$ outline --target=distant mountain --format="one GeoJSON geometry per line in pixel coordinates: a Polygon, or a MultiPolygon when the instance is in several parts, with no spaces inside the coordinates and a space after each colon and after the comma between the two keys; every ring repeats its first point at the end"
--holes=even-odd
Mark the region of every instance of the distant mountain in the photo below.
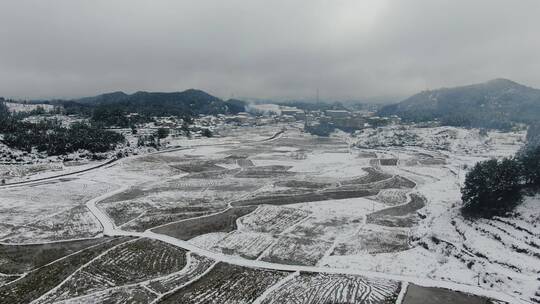
{"type": "Polygon", "coordinates": [[[245,102],[238,100],[234,100],[224,101],[201,90],[190,89],[185,91],[165,93],[161,92],[148,92],[140,91],[130,95],[123,92],[116,92],[78,99],[73,101],[79,104],[120,109],[127,112],[135,112],[151,116],[184,115],[213,114],[232,114],[244,111],[245,107],[245,102]]]}
{"type": "Polygon", "coordinates": [[[377,113],[382,116],[397,115],[407,121],[425,121],[437,119],[444,125],[506,129],[516,122],[529,123],[540,119],[540,90],[528,87],[506,79],[496,79],[484,83],[452,88],[424,91],[408,98],[402,102],[384,107],[377,113]]]}
{"type": "Polygon", "coordinates": [[[115,92],[103,94],[92,97],[88,97],[82,98],[75,100],[76,102],[86,104],[94,104],[109,103],[113,103],[125,100],[129,95],[123,92],[119,91],[115,92]]]}

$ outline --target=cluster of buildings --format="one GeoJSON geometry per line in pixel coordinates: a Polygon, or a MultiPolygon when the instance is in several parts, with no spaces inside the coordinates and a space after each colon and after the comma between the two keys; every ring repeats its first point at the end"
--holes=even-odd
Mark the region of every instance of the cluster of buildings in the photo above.
{"type": "MultiPolygon", "coordinates": [[[[280,106],[278,112],[269,112],[264,114],[241,112],[234,115],[202,115],[195,118],[189,125],[180,118],[174,117],[156,117],[154,122],[139,127],[137,134],[132,134],[132,137],[142,137],[154,135],[158,129],[164,128],[169,130],[169,135],[173,138],[180,136],[186,136],[199,137],[204,135],[205,130],[214,131],[219,125],[256,126],[267,125],[277,123],[303,123],[307,128],[320,126],[326,129],[339,129],[350,132],[367,128],[373,128],[400,123],[400,119],[396,116],[386,117],[377,117],[374,112],[366,111],[332,110],[321,110],[307,111],[292,107],[280,106]]],[[[127,136],[130,130],[124,130],[127,136]]]]}
{"type": "Polygon", "coordinates": [[[251,114],[243,112],[233,116],[225,116],[221,117],[225,123],[229,123],[248,126],[251,125],[261,125],[279,122],[286,123],[303,123],[308,126],[324,125],[348,131],[351,131],[400,123],[400,118],[396,116],[384,117],[376,116],[374,112],[366,111],[332,110],[320,110],[308,111],[292,107],[280,106],[279,111],[268,113],[264,116],[251,114]]]}
{"type": "Polygon", "coordinates": [[[375,116],[373,112],[365,111],[334,110],[316,111],[304,112],[304,110],[296,109],[285,109],[281,111],[281,116],[280,120],[289,122],[300,121],[304,121],[307,126],[314,126],[320,124],[329,125],[339,129],[348,130],[358,130],[366,128],[377,127],[400,123],[400,118],[396,116],[384,117],[375,116]]]}

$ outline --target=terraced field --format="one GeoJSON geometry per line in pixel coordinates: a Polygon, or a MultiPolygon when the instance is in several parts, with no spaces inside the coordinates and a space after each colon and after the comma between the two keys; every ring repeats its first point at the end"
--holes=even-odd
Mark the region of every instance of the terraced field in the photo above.
{"type": "Polygon", "coordinates": [[[52,289],[75,272],[81,266],[91,261],[98,256],[104,251],[119,245],[127,241],[127,239],[118,238],[95,246],[45,265],[28,273],[22,278],[0,287],[0,303],[28,303],[38,298],[52,289]]]}
{"type": "Polygon", "coordinates": [[[405,189],[382,189],[373,199],[375,200],[383,203],[387,205],[392,206],[404,204],[406,203],[408,199],[406,195],[409,191],[405,189]]]}
{"type": "Polygon", "coordinates": [[[102,303],[111,304],[125,304],[129,303],[138,304],[143,304],[150,303],[157,298],[157,296],[143,287],[137,286],[127,287],[113,288],[99,292],[93,293],[88,295],[62,301],[54,302],[61,304],[75,303],[86,304],[102,303]]]}
{"type": "Polygon", "coordinates": [[[281,191],[277,191],[273,194],[259,195],[243,200],[237,201],[232,204],[235,206],[243,206],[267,204],[272,205],[285,205],[303,203],[340,199],[365,197],[378,194],[378,190],[374,189],[370,189],[353,187],[343,187],[336,189],[332,189],[317,191],[301,191],[301,193],[290,193],[292,192],[287,190],[281,191]]]}
{"type": "Polygon", "coordinates": [[[229,255],[235,255],[250,259],[255,259],[266,249],[274,243],[277,239],[277,237],[271,234],[265,233],[257,233],[245,231],[232,231],[210,248],[213,251],[229,255]]]}
{"type": "Polygon", "coordinates": [[[139,239],[134,241],[128,242],[114,248],[78,271],[74,275],[45,297],[42,303],[48,303],[86,295],[118,286],[135,283],[170,274],[182,270],[186,264],[185,251],[176,247],[153,240],[143,239],[139,239]]]}
{"type": "Polygon", "coordinates": [[[287,272],[274,271],[246,268],[219,263],[201,279],[179,290],[173,294],[165,298],[159,303],[186,303],[201,304],[205,303],[236,304],[246,304],[251,303],[259,297],[268,288],[287,276],[287,272]]]}
{"type": "Polygon", "coordinates": [[[414,212],[422,208],[426,205],[426,199],[418,194],[410,194],[410,200],[407,204],[395,206],[390,208],[385,209],[372,213],[367,216],[367,222],[369,223],[392,227],[411,227],[416,223],[417,219],[414,212]]]}
{"type": "Polygon", "coordinates": [[[322,258],[327,250],[331,248],[332,242],[322,240],[306,238],[302,238],[287,236],[281,236],[270,248],[261,255],[261,260],[276,263],[299,265],[316,265],[318,261],[322,258]]]}
{"type": "Polygon", "coordinates": [[[237,207],[229,209],[223,212],[197,218],[186,220],[156,228],[152,230],[156,233],[169,235],[182,240],[188,240],[199,235],[216,232],[229,232],[237,229],[236,222],[237,219],[253,211],[257,207],[253,206],[247,206],[245,207],[237,207]]]}
{"type": "Polygon", "coordinates": [[[26,225],[13,228],[10,233],[6,235],[4,241],[8,243],[33,243],[34,240],[47,241],[58,241],[75,239],[90,238],[96,237],[101,231],[101,226],[99,222],[84,206],[77,206],[51,216],[26,225]]]}
{"type": "Polygon", "coordinates": [[[252,212],[238,219],[239,230],[243,230],[259,232],[274,233],[280,233],[302,219],[306,218],[310,214],[307,212],[302,210],[291,208],[286,208],[278,206],[266,205],[261,205],[252,212]]]}
{"type": "Polygon", "coordinates": [[[181,287],[202,276],[214,266],[216,262],[208,258],[191,253],[188,253],[186,266],[181,270],[172,274],[152,280],[148,283],[148,287],[158,293],[164,294],[173,290],[173,289],[181,287]]]}
{"type": "Polygon", "coordinates": [[[0,273],[7,274],[18,274],[30,271],[43,266],[56,260],[77,252],[112,240],[111,238],[98,238],[85,240],[31,245],[8,245],[0,244],[0,273]]]}
{"type": "Polygon", "coordinates": [[[395,303],[400,289],[400,283],[386,280],[376,280],[364,278],[359,276],[319,274],[302,273],[282,285],[276,291],[269,293],[261,303],[268,304],[274,303],[293,304],[346,303],[373,304],[388,304],[395,303]]]}
{"type": "Polygon", "coordinates": [[[391,229],[384,227],[379,227],[375,225],[371,225],[362,228],[352,237],[344,240],[336,245],[332,255],[341,256],[360,254],[365,253],[369,254],[388,253],[402,251],[411,248],[408,232],[407,230],[399,229],[391,229]]]}

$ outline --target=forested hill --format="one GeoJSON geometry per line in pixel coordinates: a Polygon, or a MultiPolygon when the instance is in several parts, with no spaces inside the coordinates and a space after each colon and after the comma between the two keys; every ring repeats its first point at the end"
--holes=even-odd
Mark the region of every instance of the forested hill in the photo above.
{"type": "Polygon", "coordinates": [[[115,92],[74,100],[75,103],[91,106],[104,107],[111,109],[120,109],[125,112],[132,113],[138,113],[149,116],[165,116],[169,115],[186,116],[201,114],[232,114],[244,111],[245,102],[237,100],[224,101],[201,90],[190,89],[182,92],[173,92],[169,93],[157,92],[147,92],[141,91],[130,95],[122,92],[115,92]]]}
{"type": "Polygon", "coordinates": [[[504,129],[510,128],[513,123],[530,123],[538,120],[540,116],[540,90],[525,86],[506,79],[496,79],[484,83],[466,86],[425,91],[417,94],[399,103],[383,107],[378,114],[382,116],[397,115],[407,121],[427,121],[437,119],[444,125],[504,129]]]}

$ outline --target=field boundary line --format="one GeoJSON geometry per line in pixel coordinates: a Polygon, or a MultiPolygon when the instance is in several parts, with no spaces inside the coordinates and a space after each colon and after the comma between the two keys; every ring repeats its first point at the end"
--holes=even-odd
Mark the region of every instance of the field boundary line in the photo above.
{"type": "Polygon", "coordinates": [[[295,271],[268,288],[256,299],[251,303],[254,304],[262,304],[263,302],[269,295],[282,286],[300,275],[300,271],[295,271]]]}
{"type": "Polygon", "coordinates": [[[152,301],[150,304],[158,303],[161,299],[174,293],[183,288],[188,286],[204,277],[207,274],[219,263],[221,262],[217,261],[216,261],[211,265],[202,273],[196,277],[189,281],[181,285],[174,288],[167,292],[162,294],[152,301]]]}
{"type": "MultiPolygon", "coordinates": [[[[27,276],[27,275],[40,269],[44,267],[49,266],[53,264],[63,260],[71,256],[82,252],[88,249],[90,249],[110,242],[114,240],[114,238],[111,238],[111,239],[85,248],[72,253],[59,258],[39,267],[30,270],[20,274],[16,274],[14,275],[19,275],[20,277],[14,280],[10,281],[3,285],[1,286],[6,286],[16,282],[22,279],[27,276]]],[[[45,243],[43,244],[47,244],[49,243],[45,243]]]]}
{"type": "Polygon", "coordinates": [[[11,246],[30,246],[35,245],[56,244],[61,243],[72,242],[81,241],[98,239],[103,237],[103,233],[100,233],[93,237],[76,238],[72,239],[59,240],[49,241],[38,242],[18,243],[13,243],[2,241],[0,241],[0,245],[11,246]]]}
{"type": "MultiPolygon", "coordinates": [[[[192,263],[192,259],[191,254],[193,254],[189,251],[185,254],[186,258],[186,265],[180,270],[176,272],[171,273],[167,275],[148,280],[138,283],[140,284],[144,284],[148,286],[150,284],[155,281],[159,281],[164,280],[170,277],[180,274],[184,272],[188,272],[190,264],[192,263]]],[[[158,291],[153,291],[158,295],[160,295],[164,293],[162,293],[158,291]]]]}
{"type": "MultiPolygon", "coordinates": [[[[153,281],[166,278],[184,271],[186,267],[185,267],[180,270],[167,275],[146,280],[134,283],[126,284],[117,286],[113,286],[102,290],[98,290],[91,293],[70,298],[54,303],[71,303],[76,300],[94,297],[98,295],[110,292],[113,292],[117,290],[126,289],[137,287],[143,288],[148,290],[157,297],[163,294],[151,289],[148,285],[153,281]]],[[[187,252],[186,256],[192,252],[187,252]]],[[[187,262],[187,257],[186,260],[187,262]]]]}
{"type": "Polygon", "coordinates": [[[195,217],[182,219],[177,221],[174,221],[163,224],[153,227],[146,229],[145,232],[160,228],[168,225],[175,224],[183,222],[190,220],[195,220],[212,216],[224,213],[233,208],[234,207],[228,207],[220,211],[199,216],[195,217]]]}
{"type": "Polygon", "coordinates": [[[124,244],[136,241],[139,239],[134,239],[132,240],[128,240],[114,246],[104,251],[89,261],[78,268],[71,274],[53,288],[49,290],[45,293],[39,297],[30,302],[32,304],[36,303],[36,304],[41,302],[39,301],[43,301],[45,297],[53,292],[57,291],[58,289],[75,275],[95,261],[107,254],[109,252],[124,244]]]}
{"type": "Polygon", "coordinates": [[[409,283],[406,281],[402,281],[401,284],[401,288],[397,298],[395,304],[402,304],[404,300],[405,296],[407,292],[409,283]]]}

